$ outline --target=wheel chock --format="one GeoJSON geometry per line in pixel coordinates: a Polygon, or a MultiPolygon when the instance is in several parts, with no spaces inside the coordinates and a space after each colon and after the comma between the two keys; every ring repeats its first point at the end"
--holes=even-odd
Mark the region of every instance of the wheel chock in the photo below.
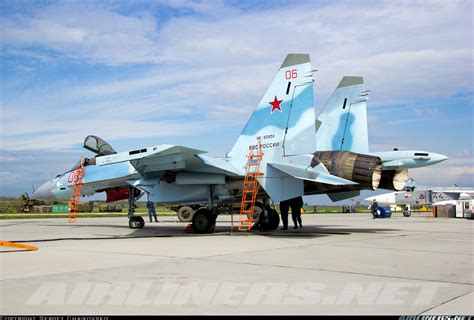
{"type": "Polygon", "coordinates": [[[192,224],[187,224],[189,225],[185,228],[184,233],[194,233],[194,229],[192,224]]]}

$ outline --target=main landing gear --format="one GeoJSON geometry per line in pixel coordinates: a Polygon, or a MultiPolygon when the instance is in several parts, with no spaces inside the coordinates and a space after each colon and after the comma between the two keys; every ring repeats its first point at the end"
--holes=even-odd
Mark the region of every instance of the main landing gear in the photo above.
{"type": "Polygon", "coordinates": [[[195,211],[196,208],[194,208],[190,206],[181,206],[177,211],[177,215],[180,222],[190,222],[194,219],[193,218],[195,211]]]}
{"type": "Polygon", "coordinates": [[[209,210],[208,208],[202,207],[195,212],[192,219],[192,225],[195,233],[201,234],[208,233],[213,233],[215,230],[217,215],[209,210]]]}
{"type": "MultiPolygon", "coordinates": [[[[253,229],[263,231],[273,231],[277,229],[280,222],[280,218],[278,213],[275,209],[271,208],[267,201],[264,201],[265,205],[260,202],[256,202],[253,218],[255,222],[253,229]]],[[[199,207],[192,215],[192,230],[196,233],[200,234],[213,233],[215,229],[218,211],[215,207],[210,207],[214,209],[211,210],[207,207],[199,207]]],[[[190,210],[185,207],[179,208],[185,210],[190,210]]]]}
{"type": "Polygon", "coordinates": [[[275,231],[278,227],[280,222],[280,218],[278,213],[275,209],[271,208],[268,199],[264,199],[263,204],[259,202],[255,203],[254,219],[256,222],[253,229],[258,229],[262,231],[275,231]],[[257,219],[255,219],[255,211],[260,211],[257,219]],[[260,210],[256,209],[259,208],[260,210]]]}

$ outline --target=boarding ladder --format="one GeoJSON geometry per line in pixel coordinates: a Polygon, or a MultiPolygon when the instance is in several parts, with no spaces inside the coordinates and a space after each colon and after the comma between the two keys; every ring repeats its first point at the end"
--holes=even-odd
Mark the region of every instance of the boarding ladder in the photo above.
{"type": "Polygon", "coordinates": [[[80,200],[83,184],[82,180],[84,175],[84,159],[82,156],[80,163],[76,166],[76,170],[72,173],[72,190],[70,199],[68,204],[69,206],[69,212],[68,223],[75,222],[77,219],[80,200]]]}
{"type": "Polygon", "coordinates": [[[240,221],[238,231],[249,231],[252,227],[254,223],[253,219],[255,203],[259,187],[258,178],[264,176],[260,171],[260,165],[263,158],[262,146],[260,138],[258,138],[258,148],[256,154],[252,149],[247,156],[248,160],[247,164],[246,173],[244,180],[240,214],[240,221]]]}

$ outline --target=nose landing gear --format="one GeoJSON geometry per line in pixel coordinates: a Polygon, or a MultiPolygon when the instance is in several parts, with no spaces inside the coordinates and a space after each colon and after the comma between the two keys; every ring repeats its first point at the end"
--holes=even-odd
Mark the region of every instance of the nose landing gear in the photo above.
{"type": "Polygon", "coordinates": [[[128,213],[129,223],[129,227],[132,229],[141,229],[145,226],[145,222],[143,218],[140,216],[134,216],[135,208],[136,207],[135,203],[143,194],[141,191],[131,186],[130,185],[129,194],[129,201],[128,199],[129,205],[128,213]]]}
{"type": "Polygon", "coordinates": [[[204,207],[199,209],[195,212],[192,220],[194,232],[200,234],[209,233],[213,233],[215,229],[217,215],[211,212],[208,208],[204,207]]]}
{"type": "Polygon", "coordinates": [[[145,223],[144,218],[140,216],[133,216],[129,218],[129,227],[132,229],[141,229],[144,227],[145,223]]]}

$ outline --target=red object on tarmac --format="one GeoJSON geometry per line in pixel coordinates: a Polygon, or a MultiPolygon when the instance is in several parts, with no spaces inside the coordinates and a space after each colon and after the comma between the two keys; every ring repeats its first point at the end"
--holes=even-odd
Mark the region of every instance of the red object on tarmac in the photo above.
{"type": "Polygon", "coordinates": [[[194,233],[194,229],[192,224],[187,224],[189,225],[185,228],[184,233],[194,233]]]}

